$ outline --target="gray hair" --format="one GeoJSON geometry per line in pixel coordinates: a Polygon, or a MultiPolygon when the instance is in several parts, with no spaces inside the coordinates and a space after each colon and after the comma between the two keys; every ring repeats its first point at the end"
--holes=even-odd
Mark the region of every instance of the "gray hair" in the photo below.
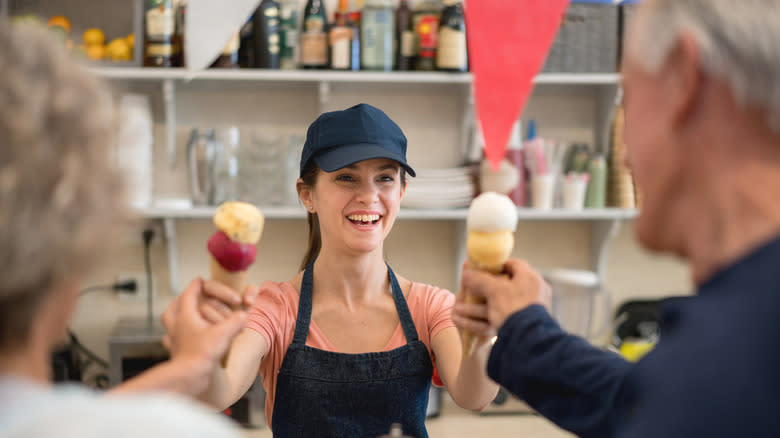
{"type": "Polygon", "coordinates": [[[112,234],[119,230],[127,215],[124,199],[124,184],[120,173],[112,164],[111,148],[115,145],[116,120],[113,99],[105,85],[69,57],[62,43],[53,39],[43,27],[32,25],[11,25],[0,19],[0,280],[0,349],[26,341],[35,311],[46,294],[69,279],[78,280],[96,263],[102,260],[113,245],[112,234]]]}
{"type": "Polygon", "coordinates": [[[780,0],[649,0],[641,7],[636,28],[632,30],[629,43],[636,60],[649,72],[658,72],[663,65],[681,33],[688,32],[697,40],[701,51],[701,65],[704,70],[728,81],[737,100],[742,104],[766,109],[769,115],[769,125],[776,131],[780,132],[780,0]]]}

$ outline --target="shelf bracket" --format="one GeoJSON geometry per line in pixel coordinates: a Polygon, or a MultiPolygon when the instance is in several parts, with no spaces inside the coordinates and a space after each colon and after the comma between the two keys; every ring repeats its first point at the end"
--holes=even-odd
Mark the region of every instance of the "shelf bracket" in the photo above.
{"type": "Polygon", "coordinates": [[[180,291],[178,283],[178,266],[179,268],[177,238],[175,220],[174,218],[169,217],[163,219],[163,225],[164,233],[167,245],[168,266],[169,276],[169,285],[171,294],[178,295],[180,291]]]}
{"type": "Polygon", "coordinates": [[[162,84],[165,117],[168,164],[171,169],[175,168],[176,162],[176,120],[175,97],[175,89],[173,79],[165,79],[162,84]]]}
{"type": "Polygon", "coordinates": [[[605,282],[606,275],[607,251],[610,241],[616,236],[620,228],[621,220],[607,220],[597,221],[592,224],[591,235],[591,261],[594,272],[596,272],[602,284],[605,282]]]}
{"type": "Polygon", "coordinates": [[[319,109],[320,114],[329,111],[329,105],[331,94],[331,86],[330,82],[325,81],[321,81],[319,84],[318,96],[319,100],[319,109]]]}

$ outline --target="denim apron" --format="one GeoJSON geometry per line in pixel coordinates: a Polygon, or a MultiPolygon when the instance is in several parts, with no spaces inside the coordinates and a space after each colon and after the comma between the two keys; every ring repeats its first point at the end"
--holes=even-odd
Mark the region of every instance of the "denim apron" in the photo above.
{"type": "Polygon", "coordinates": [[[276,395],[272,418],[273,437],[341,437],[372,438],[387,434],[392,423],[400,423],[405,434],[418,438],[427,438],[425,419],[433,366],[426,346],[418,338],[416,329],[396,277],[388,265],[388,272],[396,308],[407,344],[391,351],[349,354],[326,351],[305,345],[311,319],[313,262],[304,271],[294,338],[286,353],[277,377],[276,395]]]}

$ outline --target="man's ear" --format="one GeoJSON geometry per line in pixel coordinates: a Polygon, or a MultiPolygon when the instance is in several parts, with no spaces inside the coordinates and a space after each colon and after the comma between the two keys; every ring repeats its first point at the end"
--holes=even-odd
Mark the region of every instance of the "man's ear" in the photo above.
{"type": "Polygon", "coordinates": [[[675,125],[684,124],[695,110],[697,101],[700,96],[703,77],[700,62],[700,47],[691,33],[682,33],[667,60],[663,73],[667,77],[669,94],[672,122],[675,125]]]}

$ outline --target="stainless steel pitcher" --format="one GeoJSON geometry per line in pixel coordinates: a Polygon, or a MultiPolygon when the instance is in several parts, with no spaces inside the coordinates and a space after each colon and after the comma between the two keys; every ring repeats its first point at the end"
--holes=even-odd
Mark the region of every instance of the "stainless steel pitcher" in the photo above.
{"type": "Polygon", "coordinates": [[[214,129],[206,128],[195,128],[191,132],[187,147],[187,153],[190,191],[193,205],[213,205],[215,200],[216,183],[215,178],[216,166],[219,153],[219,146],[217,142],[214,129]]]}

